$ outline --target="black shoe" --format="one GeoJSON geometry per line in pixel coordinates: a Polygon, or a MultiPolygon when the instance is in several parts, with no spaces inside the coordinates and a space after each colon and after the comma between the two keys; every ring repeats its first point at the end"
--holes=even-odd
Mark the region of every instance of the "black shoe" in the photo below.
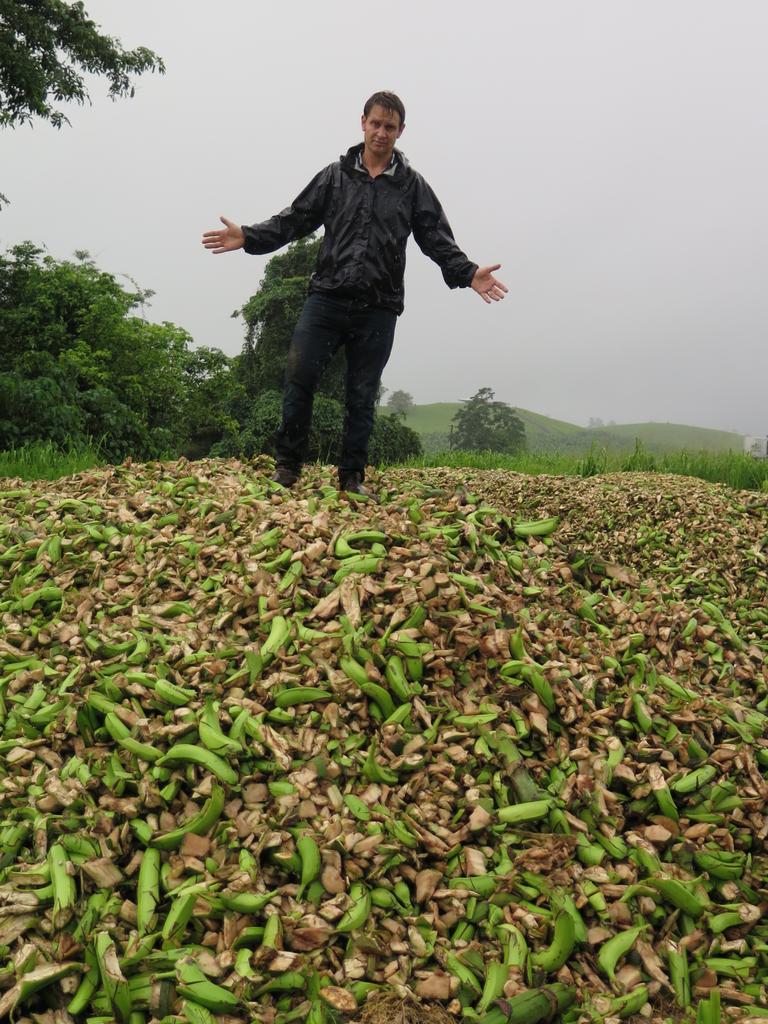
{"type": "Polygon", "coordinates": [[[286,488],[291,488],[297,481],[299,477],[298,473],[289,467],[285,466],[277,465],[271,481],[278,484],[286,488]]]}
{"type": "Polygon", "coordinates": [[[348,492],[375,499],[374,493],[364,486],[361,473],[352,471],[353,472],[339,473],[339,489],[348,492]]]}

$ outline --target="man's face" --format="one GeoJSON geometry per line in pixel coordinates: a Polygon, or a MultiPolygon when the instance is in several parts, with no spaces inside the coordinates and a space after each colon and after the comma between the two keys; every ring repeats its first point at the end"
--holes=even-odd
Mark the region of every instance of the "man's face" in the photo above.
{"type": "Polygon", "coordinates": [[[391,111],[377,104],[372,107],[367,117],[363,116],[361,122],[364,137],[365,149],[378,159],[387,161],[391,158],[395,143],[404,130],[404,124],[400,124],[399,114],[395,111],[391,111]]]}

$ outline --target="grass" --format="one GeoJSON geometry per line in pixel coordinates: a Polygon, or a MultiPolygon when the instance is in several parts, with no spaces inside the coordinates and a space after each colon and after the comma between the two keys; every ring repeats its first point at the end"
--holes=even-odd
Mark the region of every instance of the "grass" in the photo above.
{"type": "Polygon", "coordinates": [[[634,450],[630,455],[612,453],[593,447],[587,455],[581,456],[565,454],[527,452],[514,455],[505,455],[495,452],[463,452],[455,451],[427,454],[408,461],[405,466],[414,468],[437,467],[500,469],[531,475],[545,474],[587,477],[603,473],[624,472],[648,472],[667,473],[696,477],[715,483],[722,483],[738,489],[768,491],[768,460],[758,460],[740,452],[682,451],[667,453],[654,453],[648,451],[637,441],[634,450]]]}
{"type": "Polygon", "coordinates": [[[0,477],[17,478],[24,480],[44,479],[52,480],[80,472],[94,466],[104,464],[106,460],[101,456],[98,443],[82,444],[70,443],[64,447],[60,447],[50,441],[35,441],[16,448],[0,452],[0,477]]]}
{"type": "MultiPolygon", "coordinates": [[[[400,464],[404,468],[448,467],[457,468],[500,469],[533,476],[542,474],[587,477],[603,473],[626,472],[669,473],[696,477],[715,483],[722,483],[741,490],[768,490],[768,460],[758,460],[740,452],[684,451],[660,453],[648,451],[638,440],[632,453],[613,453],[595,446],[585,455],[548,452],[525,452],[511,456],[489,451],[481,452],[446,451],[426,454],[400,464]]],[[[61,448],[48,441],[38,441],[0,454],[0,478],[42,479],[53,480],[109,462],[101,455],[99,443],[61,448]]]]}

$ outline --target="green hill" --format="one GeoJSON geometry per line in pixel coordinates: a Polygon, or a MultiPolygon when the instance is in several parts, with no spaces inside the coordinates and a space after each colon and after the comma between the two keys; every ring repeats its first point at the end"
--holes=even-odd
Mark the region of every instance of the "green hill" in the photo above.
{"type": "MultiPolygon", "coordinates": [[[[519,408],[515,409],[525,425],[529,451],[555,452],[581,454],[588,452],[592,446],[612,452],[629,452],[633,450],[637,439],[650,452],[662,453],[681,450],[723,452],[730,450],[741,452],[743,447],[742,434],[678,424],[652,422],[631,424],[614,424],[600,428],[585,428],[519,408]]],[[[435,403],[414,406],[404,421],[421,436],[425,451],[430,452],[447,450],[451,420],[462,403],[435,403]]]]}

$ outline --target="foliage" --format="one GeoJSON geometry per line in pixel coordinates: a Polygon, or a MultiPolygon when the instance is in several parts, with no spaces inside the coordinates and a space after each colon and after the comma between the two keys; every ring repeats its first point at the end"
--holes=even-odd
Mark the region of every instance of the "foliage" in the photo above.
{"type": "Polygon", "coordinates": [[[397,415],[376,415],[369,450],[369,462],[374,465],[385,465],[394,464],[410,458],[418,457],[422,452],[422,446],[418,434],[401,422],[397,415]]]}
{"type": "Polygon", "coordinates": [[[450,438],[451,448],[469,451],[481,451],[485,450],[512,453],[522,450],[525,446],[525,427],[513,409],[505,403],[494,401],[494,393],[492,389],[484,387],[463,404],[453,417],[450,438]]]}
{"type": "MultiPolygon", "coordinates": [[[[275,440],[282,413],[282,394],[275,389],[261,393],[253,402],[248,418],[239,430],[230,432],[211,448],[211,455],[226,457],[252,457],[259,454],[275,455],[275,440]]],[[[307,460],[325,463],[338,463],[341,451],[344,411],[341,403],[324,395],[317,395],[314,402],[307,460]]],[[[369,450],[369,462],[373,464],[388,464],[420,455],[421,448],[418,436],[392,415],[376,415],[369,450]]]]}
{"type": "Polygon", "coordinates": [[[83,253],[79,262],[58,262],[27,242],[0,256],[0,390],[5,399],[0,410],[0,450],[14,448],[39,439],[61,445],[68,437],[75,443],[101,437],[104,456],[120,461],[127,453],[138,458],[153,458],[177,450],[184,439],[188,404],[184,388],[184,373],[191,336],[171,323],[152,324],[130,313],[146,299],[146,293],[126,291],[112,275],[99,271],[83,253]]]}
{"type": "MultiPolygon", "coordinates": [[[[313,237],[296,241],[268,261],[259,289],[235,315],[243,314],[247,327],[240,368],[240,378],[248,396],[253,398],[266,391],[282,391],[287,354],[294,329],[306,298],[308,282],[314,268],[321,240],[313,237]]],[[[342,402],[344,395],[345,364],[343,352],[339,352],[333,359],[319,385],[318,393],[342,402]]]]}
{"type": "Polygon", "coordinates": [[[425,453],[432,454],[449,451],[450,447],[450,434],[448,431],[423,433],[415,431],[418,435],[425,453]]]}
{"type": "Polygon", "coordinates": [[[38,116],[58,127],[69,120],[56,105],[70,100],[81,104],[89,99],[83,73],[107,77],[111,98],[134,94],[131,77],[149,71],[165,72],[163,61],[145,46],[125,51],[119,41],[101,33],[97,25],[89,18],[82,2],[70,3],[59,0],[0,0],[0,125],[18,125],[38,116]]]}
{"type": "Polygon", "coordinates": [[[189,459],[206,455],[214,443],[218,441],[228,432],[236,432],[240,420],[246,417],[249,404],[245,390],[235,371],[237,360],[227,356],[218,349],[201,346],[187,353],[183,369],[183,380],[185,397],[183,417],[186,444],[185,453],[189,459]]]}
{"type": "Polygon", "coordinates": [[[407,416],[408,412],[413,408],[414,404],[413,398],[411,394],[402,390],[397,390],[392,393],[387,402],[387,407],[394,413],[403,417],[407,416]]]}

